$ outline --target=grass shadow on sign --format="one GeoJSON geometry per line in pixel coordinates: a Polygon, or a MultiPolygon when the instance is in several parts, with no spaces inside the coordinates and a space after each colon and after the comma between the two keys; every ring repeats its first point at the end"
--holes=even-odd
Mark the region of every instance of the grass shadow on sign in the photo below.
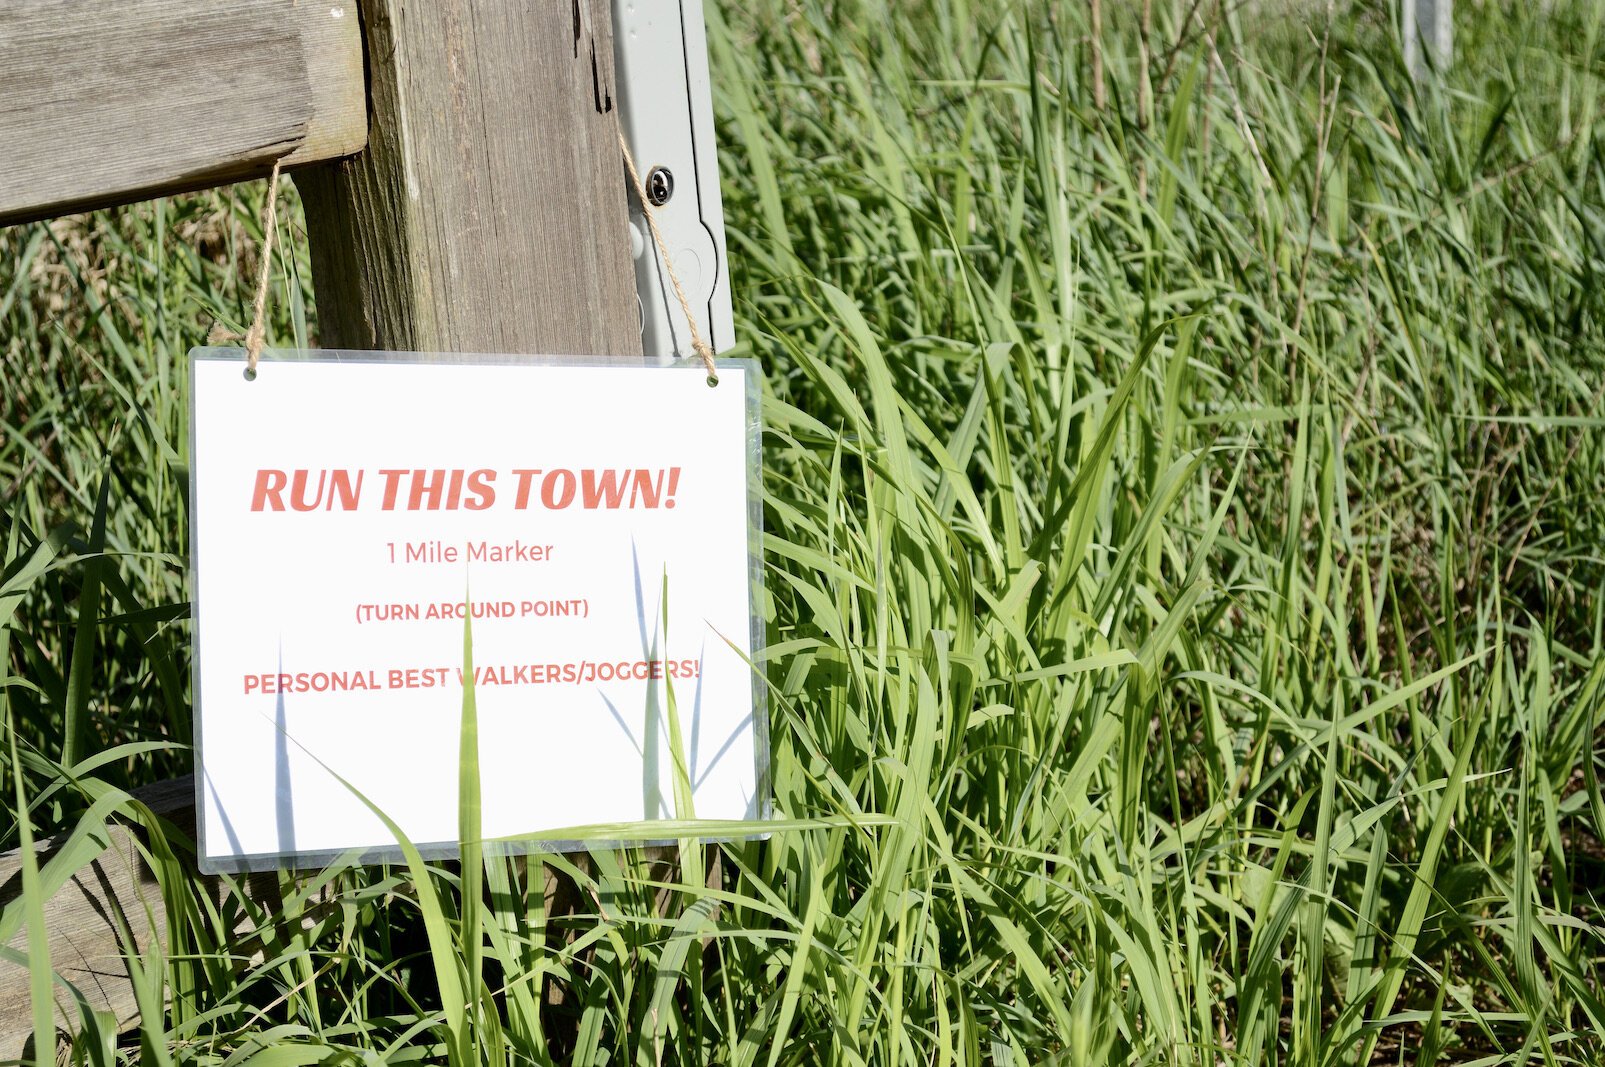
{"type": "MultiPolygon", "coordinates": [[[[674,692],[668,641],[668,610],[669,596],[667,570],[663,570],[658,601],[650,625],[638,548],[632,537],[632,570],[643,662],[653,665],[662,663],[662,678],[647,677],[643,713],[643,733],[637,748],[642,757],[643,820],[670,819],[683,820],[694,819],[694,792],[699,783],[696,776],[697,756],[702,730],[702,665],[707,644],[699,648],[697,680],[691,711],[689,754],[674,692]],[[673,813],[663,801],[661,753],[666,745],[673,775],[673,813]]],[[[722,746],[714,762],[729,748],[745,723],[722,746]]],[[[622,726],[622,718],[604,694],[603,699],[622,726]]],[[[626,730],[633,744],[636,738],[626,730]]]]}
{"type": "MultiPolygon", "coordinates": [[[[642,757],[642,818],[649,821],[665,815],[661,786],[660,751],[662,723],[662,709],[659,701],[658,688],[649,679],[643,707],[643,728],[638,749],[642,757]]],[[[649,662],[655,662],[661,633],[658,624],[659,612],[653,611],[650,636],[638,547],[632,536],[631,546],[632,570],[639,632],[643,657],[649,662]]]]}
{"type": "Polygon", "coordinates": [[[601,698],[609,713],[638,755],[644,757],[641,746],[633,731],[613,701],[604,694],[601,694],[601,698]]]}
{"type": "MultiPolygon", "coordinates": [[[[664,569],[658,606],[651,614],[653,621],[650,631],[638,550],[632,539],[632,566],[639,632],[644,660],[649,663],[664,662],[661,690],[657,679],[648,679],[644,711],[644,731],[639,743],[614,704],[603,694],[602,700],[642,757],[643,818],[647,820],[672,817],[662,801],[661,751],[666,741],[674,778],[675,802],[672,818],[681,822],[694,819],[693,797],[745,732],[755,727],[751,716],[738,723],[722,741],[705,768],[700,765],[703,719],[704,678],[707,644],[704,638],[695,661],[698,667],[689,719],[689,745],[682,729],[670,668],[668,647],[668,577],[664,569]]],[[[722,634],[720,638],[747,662],[748,669],[758,669],[722,634]]]]}
{"type": "MultiPolygon", "coordinates": [[[[698,764],[701,733],[701,705],[703,693],[703,678],[700,669],[697,675],[692,705],[691,732],[689,743],[689,764],[693,790],[699,785],[696,772],[698,764]]],[[[705,659],[706,639],[699,646],[697,661],[700,665],[705,659]]]]}
{"type": "MultiPolygon", "coordinates": [[[[238,856],[243,854],[242,844],[229,818],[221,797],[211,776],[203,768],[200,772],[211,797],[210,809],[215,810],[229,844],[231,855],[238,856]]],[[[199,832],[206,832],[203,825],[199,832]]]]}
{"type": "MultiPolygon", "coordinates": [[[[699,771],[699,761],[701,714],[703,691],[701,671],[699,669],[693,705],[689,771],[693,790],[701,788],[707,781],[716,767],[744,733],[754,728],[756,711],[746,719],[738,723],[716,750],[706,766],[699,771]]],[[[759,670],[728,638],[718,635],[746,664],[749,670],[759,670]]],[[[706,659],[706,639],[700,647],[697,661],[700,666],[706,659]]]]}
{"type": "MultiPolygon", "coordinates": [[[[755,736],[754,745],[761,763],[754,783],[755,791],[745,797],[749,819],[762,821],[766,793],[770,789],[767,746],[755,736]]],[[[743,722],[738,723],[722,744],[700,776],[694,776],[693,788],[700,788],[711,774],[713,769],[728,752],[744,731],[758,729],[762,705],[755,703],[752,714],[743,722]]],[[[772,691],[773,687],[752,655],[744,651],[727,636],[714,629],[714,635],[739,658],[749,671],[772,691]]],[[[699,651],[699,664],[705,657],[706,641],[699,651]]],[[[696,707],[701,708],[700,675],[696,707]]],[[[695,747],[693,753],[693,773],[696,766],[695,747]]]]}
{"type": "MultiPolygon", "coordinates": [[[[282,854],[289,855],[296,853],[295,820],[293,806],[293,786],[290,773],[287,739],[287,717],[283,685],[279,685],[276,698],[274,717],[275,726],[274,783],[275,787],[274,802],[278,849],[282,854]]],[[[278,671],[281,679],[284,671],[282,638],[278,652],[278,671]]]]}

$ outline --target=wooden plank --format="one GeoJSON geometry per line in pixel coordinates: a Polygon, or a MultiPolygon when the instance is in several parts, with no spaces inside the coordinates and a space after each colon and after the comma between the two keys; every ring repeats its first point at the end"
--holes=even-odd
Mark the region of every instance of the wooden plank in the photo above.
{"type": "Polygon", "coordinates": [[[371,143],[362,155],[295,174],[307,211],[321,343],[327,348],[640,356],[639,317],[627,231],[627,197],[618,142],[609,0],[472,4],[459,0],[372,0],[363,7],[372,113],[371,143]]]}
{"type": "MultiPolygon", "coordinates": [[[[93,1009],[113,1014],[121,1030],[131,1029],[140,1021],[138,1007],[125,962],[126,955],[147,950],[154,940],[167,948],[167,920],[161,890],[138,848],[137,831],[120,824],[111,825],[108,846],[96,860],[82,868],[45,904],[44,913],[53,972],[77,986],[93,1009]]],[[[32,1056],[31,992],[26,968],[0,959],[0,1063],[32,1056]]],[[[132,795],[188,835],[195,831],[195,786],[192,774],[134,789],[132,795]]],[[[282,911],[278,871],[263,871],[237,879],[240,893],[271,915],[282,911]]],[[[0,909],[21,895],[19,851],[0,854],[0,909]]],[[[262,933],[241,915],[231,948],[256,964],[261,961],[262,933]]],[[[78,1006],[59,985],[55,990],[57,1037],[80,1026],[78,1006]]],[[[202,877],[198,883],[218,904],[224,900],[222,879],[202,877]]],[[[38,862],[43,866],[55,851],[55,839],[35,843],[38,862]]],[[[329,905],[314,901],[302,920],[309,928],[329,905]]],[[[9,947],[26,952],[27,931],[24,926],[12,939],[9,947]]]]}
{"type": "Polygon", "coordinates": [[[367,133],[362,44],[356,0],[207,0],[7,0],[0,4],[0,139],[5,158],[0,167],[0,226],[265,175],[277,159],[290,166],[336,158],[362,149],[367,133]]]}
{"type": "MultiPolygon", "coordinates": [[[[75,874],[57,894],[46,902],[44,911],[52,966],[55,972],[78,987],[95,1009],[112,1012],[125,1027],[137,1021],[137,1007],[123,960],[126,952],[143,950],[154,939],[166,941],[166,919],[160,890],[142,859],[132,831],[120,825],[112,828],[109,847],[93,862],[75,874]],[[125,942],[119,922],[126,922],[132,943],[125,942]]],[[[32,1037],[28,970],[14,963],[0,959],[0,1060],[20,1060],[32,1037]]],[[[155,812],[174,818],[180,825],[193,825],[194,779],[186,777],[138,790],[134,794],[155,812]]],[[[20,854],[15,851],[0,855],[0,909],[20,895],[20,854]]],[[[77,1009],[57,987],[57,1022],[77,1021],[77,1009]]],[[[38,862],[45,863],[52,852],[52,841],[37,843],[38,862]]],[[[26,951],[27,928],[16,933],[9,947],[26,951]]]]}

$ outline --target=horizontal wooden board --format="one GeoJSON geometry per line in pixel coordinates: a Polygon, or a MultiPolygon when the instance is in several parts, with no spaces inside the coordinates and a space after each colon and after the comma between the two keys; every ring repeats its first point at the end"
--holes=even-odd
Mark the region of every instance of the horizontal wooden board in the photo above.
{"type": "MultiPolygon", "coordinates": [[[[58,979],[77,987],[93,1010],[110,1013],[125,1032],[139,1024],[139,1009],[126,961],[128,954],[147,952],[154,942],[169,949],[163,894],[139,847],[141,831],[115,821],[109,825],[108,844],[98,857],[75,872],[43,905],[52,970],[58,979]]],[[[26,967],[0,958],[0,1064],[33,1057],[30,975],[26,967]]],[[[221,909],[236,922],[230,948],[252,967],[262,961],[263,938],[252,915],[276,916],[283,911],[279,871],[265,870],[238,878],[236,891],[253,905],[248,909],[221,909]]],[[[133,789],[133,796],[185,835],[192,835],[195,825],[195,780],[189,775],[133,789]]],[[[548,867],[542,869],[547,915],[567,914],[589,904],[577,886],[548,867]]],[[[0,910],[19,899],[21,892],[21,853],[15,850],[0,854],[0,910]]],[[[54,986],[53,1015],[59,1042],[65,1034],[80,1027],[78,1005],[59,983],[54,986]]],[[[309,929],[339,904],[321,893],[303,912],[303,927],[309,929]]],[[[225,900],[223,878],[202,877],[190,884],[221,906],[225,900]]],[[[41,867],[48,863],[64,838],[36,841],[35,854],[41,867]]],[[[25,924],[10,940],[9,948],[26,954],[29,932],[25,924]]],[[[646,850],[655,863],[672,864],[674,848],[646,850]]],[[[562,999],[557,986],[548,987],[554,1003],[562,999]]],[[[719,850],[713,847],[710,862],[716,871],[719,850]]],[[[518,863],[539,862],[520,857],[518,863]]]]}
{"type": "MultiPolygon", "coordinates": [[[[142,952],[155,938],[165,943],[166,919],[161,892],[141,855],[132,829],[114,824],[109,833],[109,846],[43,904],[52,968],[58,976],[76,986],[95,1009],[112,1013],[123,1026],[137,1022],[138,1011],[124,958],[129,951],[142,952]]],[[[0,960],[0,1061],[21,1059],[32,1038],[31,999],[28,970],[12,962],[0,960]]],[[[151,785],[133,794],[150,808],[188,827],[193,825],[194,778],[187,777],[151,785]]],[[[0,908],[11,904],[21,893],[21,856],[14,850],[0,855],[0,908]]],[[[58,1028],[77,1020],[78,1010],[68,993],[57,985],[55,1018],[58,1028]]],[[[52,841],[36,842],[37,861],[42,867],[54,852],[52,841]]],[[[26,952],[26,926],[13,937],[10,947],[26,952]]]]}
{"type": "Polygon", "coordinates": [[[356,0],[228,0],[200,3],[190,0],[6,0],[0,16],[0,226],[266,175],[276,160],[289,166],[337,158],[361,150],[367,135],[363,51],[356,0]]]}

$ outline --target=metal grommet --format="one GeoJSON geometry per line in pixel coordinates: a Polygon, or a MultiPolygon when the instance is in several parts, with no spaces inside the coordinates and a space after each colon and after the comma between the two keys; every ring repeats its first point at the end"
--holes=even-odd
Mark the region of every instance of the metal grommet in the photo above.
{"type": "Polygon", "coordinates": [[[653,207],[661,207],[671,199],[674,189],[674,179],[672,174],[666,167],[656,166],[649,170],[644,183],[648,201],[653,207]]]}

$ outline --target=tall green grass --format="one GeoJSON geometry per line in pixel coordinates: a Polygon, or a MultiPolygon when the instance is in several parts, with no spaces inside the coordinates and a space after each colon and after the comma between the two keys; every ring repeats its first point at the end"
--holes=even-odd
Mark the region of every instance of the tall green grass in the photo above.
{"type": "MultiPolygon", "coordinates": [[[[153,839],[173,943],[130,963],[150,1010],[109,1056],[154,1061],[796,1064],[1130,1064],[1593,1063],[1605,1056],[1602,960],[1605,509],[1605,142],[1601,142],[1604,8],[1590,2],[1461,5],[1456,64],[1440,85],[1412,85],[1378,6],[1155,2],[1146,38],[1138,5],[1105,4],[1106,105],[1095,105],[1088,21],[1080,4],[760,0],[708,10],[741,345],[767,368],[764,448],[772,772],[780,830],[767,841],[469,864],[309,871],[252,894],[225,878],[219,904],[176,835],[153,839]]],[[[245,319],[261,189],[243,188],[0,233],[0,495],[8,546],[0,587],[12,818],[1,846],[60,831],[80,844],[5,911],[0,934],[23,930],[31,905],[91,856],[97,825],[134,814],[122,789],[188,768],[183,354],[217,320],[245,319]]],[[[275,275],[275,340],[298,345],[317,335],[295,215],[275,275]]],[[[105,1059],[100,1023],[60,998],[79,1059],[105,1059]]]]}

